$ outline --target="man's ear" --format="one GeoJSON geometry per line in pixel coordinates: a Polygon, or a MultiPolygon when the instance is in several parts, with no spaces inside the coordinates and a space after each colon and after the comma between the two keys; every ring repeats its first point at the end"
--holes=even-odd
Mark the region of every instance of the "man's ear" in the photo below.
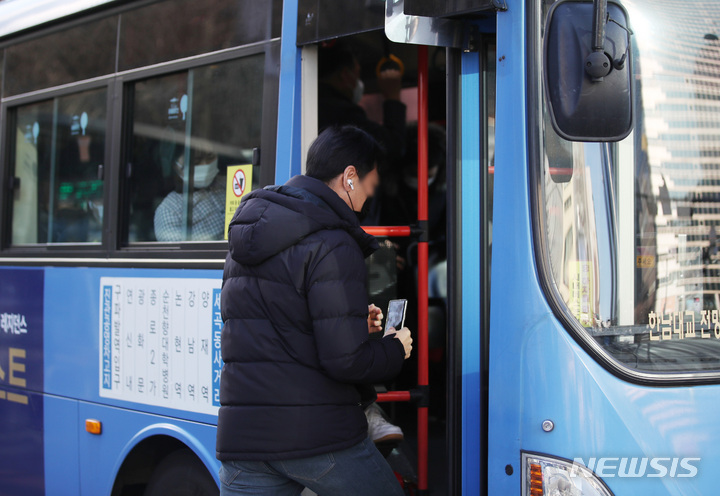
{"type": "Polygon", "coordinates": [[[353,165],[348,165],[343,172],[342,177],[343,175],[343,180],[346,184],[348,179],[355,179],[359,177],[358,175],[357,168],[353,165]]]}

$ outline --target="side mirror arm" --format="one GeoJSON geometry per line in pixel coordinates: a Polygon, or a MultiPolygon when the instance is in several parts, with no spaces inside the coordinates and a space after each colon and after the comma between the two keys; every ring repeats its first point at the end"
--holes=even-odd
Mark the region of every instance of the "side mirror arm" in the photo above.
{"type": "Polygon", "coordinates": [[[591,78],[593,82],[600,82],[610,71],[613,65],[611,60],[605,52],[604,46],[606,37],[605,34],[605,28],[607,21],[607,0],[593,0],[592,52],[585,58],[585,70],[591,78]]]}

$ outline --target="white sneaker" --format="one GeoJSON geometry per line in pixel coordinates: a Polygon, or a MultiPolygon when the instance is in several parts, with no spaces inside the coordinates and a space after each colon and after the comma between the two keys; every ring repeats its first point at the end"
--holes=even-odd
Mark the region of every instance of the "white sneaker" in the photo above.
{"type": "Polygon", "coordinates": [[[365,409],[365,413],[368,424],[368,434],[371,440],[376,443],[395,440],[399,441],[404,439],[403,432],[399,427],[388,422],[384,417],[382,410],[375,402],[365,409]]]}

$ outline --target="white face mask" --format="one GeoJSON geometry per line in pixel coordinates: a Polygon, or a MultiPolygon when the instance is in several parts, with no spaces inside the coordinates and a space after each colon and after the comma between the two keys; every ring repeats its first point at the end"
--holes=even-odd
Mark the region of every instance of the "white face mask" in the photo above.
{"type": "Polygon", "coordinates": [[[364,84],[362,80],[358,78],[353,94],[353,103],[358,104],[362,98],[364,94],[364,84]]]}
{"type": "MultiPolygon", "coordinates": [[[[193,185],[195,189],[205,188],[210,185],[218,173],[217,162],[218,164],[217,157],[214,161],[208,164],[198,164],[193,167],[193,185]]],[[[183,176],[183,166],[180,162],[176,162],[176,170],[179,176],[183,176]]]]}

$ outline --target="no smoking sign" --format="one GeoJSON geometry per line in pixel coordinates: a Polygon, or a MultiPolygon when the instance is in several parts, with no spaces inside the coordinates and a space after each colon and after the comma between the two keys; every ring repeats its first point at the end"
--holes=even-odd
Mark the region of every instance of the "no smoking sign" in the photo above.
{"type": "Polygon", "coordinates": [[[240,197],[244,194],[246,186],[246,177],[244,172],[242,169],[238,169],[235,173],[233,179],[232,185],[233,191],[236,197],[240,197]]]}
{"type": "Polygon", "coordinates": [[[249,164],[241,165],[230,165],[227,169],[225,197],[225,239],[227,239],[228,227],[243,197],[251,191],[253,182],[253,166],[249,164]]]}

